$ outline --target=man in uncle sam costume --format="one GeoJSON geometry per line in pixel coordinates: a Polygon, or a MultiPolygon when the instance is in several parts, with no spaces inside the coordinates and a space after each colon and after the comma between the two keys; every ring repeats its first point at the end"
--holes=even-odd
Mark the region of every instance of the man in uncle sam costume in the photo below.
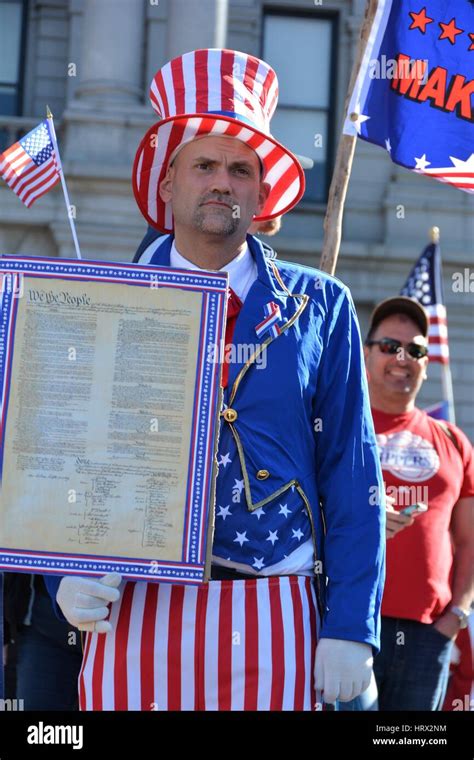
{"type": "Polygon", "coordinates": [[[340,281],[314,269],[276,260],[248,230],[253,221],[268,220],[294,208],[304,191],[304,171],[295,156],[270,135],[270,120],[278,100],[277,75],[266,62],[241,52],[215,49],[190,52],[166,64],[153,79],[150,96],[161,121],[150,129],[138,149],[133,172],[134,194],[146,222],[165,233],[146,263],[184,268],[224,269],[229,273],[230,285],[226,339],[232,360],[224,365],[224,404],[221,416],[211,581],[198,587],[123,581],[114,574],[99,580],[72,577],[47,581],[66,619],[87,633],[79,687],[82,710],[318,710],[322,689],[324,701],[351,700],[369,685],[373,654],[379,649],[379,616],[384,566],[384,509],[374,492],[383,500],[383,485],[369,406],[359,330],[350,293],[340,281]],[[254,361],[239,355],[240,346],[254,347],[254,361]]]}

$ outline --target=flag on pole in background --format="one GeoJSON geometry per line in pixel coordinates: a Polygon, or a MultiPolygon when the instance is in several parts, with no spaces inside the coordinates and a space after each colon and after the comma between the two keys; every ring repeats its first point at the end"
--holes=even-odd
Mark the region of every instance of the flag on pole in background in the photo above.
{"type": "Polygon", "coordinates": [[[354,135],[383,147],[395,163],[472,193],[474,186],[474,3],[470,0],[380,0],[358,77],[352,94],[344,128],[345,134],[354,135]]]}
{"type": "Polygon", "coordinates": [[[437,362],[443,364],[449,364],[449,354],[446,309],[443,302],[440,249],[438,243],[430,243],[425,249],[414,266],[400,294],[418,300],[428,313],[429,319],[429,329],[428,333],[430,362],[437,362]]]}
{"type": "Polygon", "coordinates": [[[449,403],[445,400],[436,403],[424,408],[424,411],[430,416],[436,419],[441,420],[449,420],[449,403]]]}
{"type": "Polygon", "coordinates": [[[55,186],[60,179],[55,151],[47,120],[43,120],[40,124],[0,155],[0,174],[10,187],[28,208],[35,201],[55,186]]]}

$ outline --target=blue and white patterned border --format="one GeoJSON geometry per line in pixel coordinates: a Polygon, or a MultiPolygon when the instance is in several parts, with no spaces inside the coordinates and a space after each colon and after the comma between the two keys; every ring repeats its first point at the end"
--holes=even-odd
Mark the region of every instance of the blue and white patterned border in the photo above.
{"type": "Polygon", "coordinates": [[[0,548],[0,565],[3,570],[18,572],[38,573],[47,572],[60,575],[77,574],[85,576],[95,576],[116,571],[128,579],[168,582],[178,581],[183,583],[196,584],[202,582],[203,574],[203,568],[197,564],[189,565],[182,563],[162,562],[154,560],[138,560],[127,558],[91,557],[56,553],[25,551],[13,551],[7,548],[0,548]]]}

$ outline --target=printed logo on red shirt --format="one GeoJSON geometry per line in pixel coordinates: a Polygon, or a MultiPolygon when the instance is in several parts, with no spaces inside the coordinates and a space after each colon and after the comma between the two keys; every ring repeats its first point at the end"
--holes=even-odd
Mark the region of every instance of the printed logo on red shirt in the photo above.
{"type": "Polygon", "coordinates": [[[382,469],[387,470],[399,479],[411,482],[419,482],[428,480],[439,471],[440,463],[439,456],[431,443],[422,437],[406,430],[389,434],[380,434],[376,436],[381,458],[382,469]]]}

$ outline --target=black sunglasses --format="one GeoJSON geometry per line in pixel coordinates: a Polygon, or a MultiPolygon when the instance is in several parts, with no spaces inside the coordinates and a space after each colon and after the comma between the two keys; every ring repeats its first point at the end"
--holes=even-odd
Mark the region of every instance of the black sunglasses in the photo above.
{"type": "Polygon", "coordinates": [[[366,341],[366,346],[378,345],[381,353],[395,355],[401,348],[405,348],[407,352],[413,359],[420,360],[428,355],[428,346],[412,343],[405,344],[405,346],[398,340],[386,337],[380,340],[374,340],[366,341]]]}

